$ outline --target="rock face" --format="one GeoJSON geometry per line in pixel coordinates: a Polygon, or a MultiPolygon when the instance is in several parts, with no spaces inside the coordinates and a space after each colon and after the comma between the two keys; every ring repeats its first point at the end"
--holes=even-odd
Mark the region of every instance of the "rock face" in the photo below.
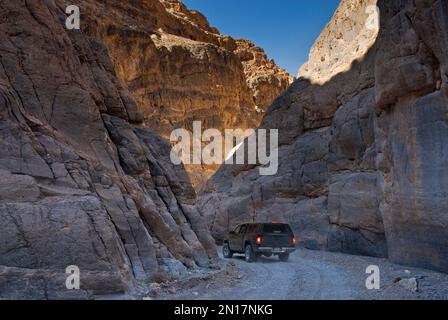
{"type": "Polygon", "coordinates": [[[376,41],[378,33],[379,19],[378,10],[376,6],[378,0],[361,0],[357,1],[342,1],[336,11],[332,19],[324,29],[319,37],[311,49],[309,56],[309,60],[300,68],[298,76],[308,79],[312,84],[323,84],[339,73],[349,71],[353,62],[361,60],[376,41]]]}
{"type": "MultiPolygon", "coordinates": [[[[0,298],[88,298],[94,295],[126,292],[132,289],[136,279],[145,281],[159,271],[178,274],[194,267],[213,267],[217,261],[215,244],[195,204],[196,194],[183,167],[174,167],[169,159],[170,145],[163,138],[143,125],[147,120],[150,106],[138,100],[139,90],[146,86],[148,94],[153,88],[146,81],[153,81],[161,90],[168,82],[143,66],[154,65],[157,70],[174,67],[175,55],[170,58],[169,50],[180,50],[187,60],[179,58],[177,68],[186,70],[181,79],[194,70],[197,59],[205,59],[201,67],[205,67],[208,57],[219,60],[223,69],[227,54],[237,70],[238,60],[214,44],[195,45],[190,51],[176,48],[177,43],[165,44],[156,50],[165,37],[175,37],[162,32],[155,41],[141,30],[135,30],[133,24],[121,29],[122,25],[99,24],[107,34],[96,36],[88,22],[95,19],[108,21],[108,13],[126,19],[136,13],[151,22],[170,23],[173,29],[185,24],[185,32],[193,34],[206,25],[200,13],[187,12],[193,22],[186,23],[177,15],[168,14],[167,7],[180,5],[174,1],[130,1],[127,5],[120,1],[81,1],[82,29],[69,31],[65,27],[67,1],[0,1],[0,298]],[[80,270],[81,290],[66,290],[66,267],[76,265],[80,270]],[[136,53],[152,45],[154,50],[139,61],[130,58],[118,65],[119,53],[136,53]],[[121,36],[125,43],[111,40],[121,36]]],[[[207,29],[198,39],[214,38],[212,29],[207,29]]],[[[179,82],[165,88],[177,88],[179,82]]]]}
{"type": "Polygon", "coordinates": [[[442,0],[394,1],[355,1],[345,0],[313,48],[310,60],[302,69],[300,78],[280,97],[271,105],[262,122],[261,128],[280,129],[279,172],[273,176],[260,176],[258,168],[243,166],[222,166],[209,182],[200,199],[202,211],[208,214],[208,221],[215,239],[221,240],[226,229],[240,222],[277,220],[289,222],[293,226],[301,245],[310,248],[340,251],[351,253],[387,257],[398,263],[448,271],[448,172],[447,168],[448,154],[448,9],[447,2],[442,0]],[[368,29],[369,14],[367,6],[378,4],[381,20],[379,29],[368,29]]]}
{"type": "MultiPolygon", "coordinates": [[[[104,41],[114,62],[118,77],[129,90],[130,95],[137,103],[143,117],[143,125],[159,133],[168,140],[173,129],[182,128],[191,130],[193,121],[201,121],[203,130],[214,128],[220,130],[238,128],[245,129],[258,127],[264,113],[275,98],[285,91],[291,81],[291,77],[267,58],[262,49],[245,40],[236,40],[228,36],[221,35],[218,30],[209,26],[206,18],[198,12],[189,10],[178,0],[134,1],[130,4],[126,1],[107,0],[99,1],[90,0],[79,4],[88,13],[84,21],[86,32],[104,41]]],[[[187,166],[194,187],[199,186],[216,170],[216,166],[187,166]]]]}
{"type": "Polygon", "coordinates": [[[255,109],[258,114],[263,114],[277,97],[283,93],[293,80],[287,73],[287,72],[278,67],[273,60],[268,58],[263,49],[244,39],[237,39],[235,52],[242,63],[247,84],[253,95],[253,101],[255,104],[255,109]]]}

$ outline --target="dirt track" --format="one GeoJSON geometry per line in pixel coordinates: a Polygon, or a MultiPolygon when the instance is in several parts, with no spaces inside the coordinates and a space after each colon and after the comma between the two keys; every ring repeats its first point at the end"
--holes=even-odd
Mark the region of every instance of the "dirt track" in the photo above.
{"type": "Polygon", "coordinates": [[[327,299],[333,300],[370,299],[448,299],[448,275],[430,271],[399,266],[382,259],[347,255],[338,253],[320,252],[304,250],[299,250],[291,256],[290,261],[286,263],[280,261],[276,258],[260,258],[258,262],[250,264],[246,263],[242,256],[236,256],[228,261],[237,272],[227,272],[223,275],[209,278],[191,285],[179,285],[176,289],[174,294],[163,294],[158,298],[167,299],[207,299],[230,300],[270,300],[275,299],[286,300],[290,299],[294,300],[327,299]],[[366,269],[368,265],[378,265],[380,269],[380,275],[381,285],[380,290],[368,290],[365,285],[367,276],[366,269]],[[414,292],[396,282],[400,279],[416,278],[419,285],[418,291],[414,292]]]}

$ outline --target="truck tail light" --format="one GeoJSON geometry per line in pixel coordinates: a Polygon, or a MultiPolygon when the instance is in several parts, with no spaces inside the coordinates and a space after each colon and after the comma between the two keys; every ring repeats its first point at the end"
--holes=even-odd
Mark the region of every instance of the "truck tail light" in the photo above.
{"type": "Polygon", "coordinates": [[[260,245],[261,244],[263,240],[261,236],[257,236],[255,240],[257,241],[255,241],[257,245],[260,245]]]}
{"type": "Polygon", "coordinates": [[[297,240],[295,236],[293,236],[292,239],[292,244],[295,245],[297,244],[297,240]]]}

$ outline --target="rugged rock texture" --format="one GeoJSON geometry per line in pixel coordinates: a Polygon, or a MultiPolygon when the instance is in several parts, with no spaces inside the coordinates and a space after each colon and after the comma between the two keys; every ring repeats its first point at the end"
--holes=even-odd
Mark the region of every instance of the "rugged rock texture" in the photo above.
{"type": "Polygon", "coordinates": [[[284,92],[293,80],[288,74],[288,73],[277,66],[273,60],[268,58],[263,49],[244,39],[237,39],[235,52],[239,58],[243,65],[247,83],[253,95],[253,100],[255,104],[255,110],[260,114],[264,113],[275,99],[284,92]]]}
{"type": "MultiPolygon", "coordinates": [[[[83,29],[70,31],[65,28],[65,9],[68,2],[51,0],[37,1],[26,0],[14,1],[0,1],[0,298],[87,298],[97,294],[116,293],[131,290],[135,279],[145,281],[159,271],[180,274],[194,267],[213,267],[217,260],[215,244],[195,205],[196,194],[183,167],[174,167],[169,160],[170,145],[156,133],[143,127],[147,109],[137,105],[115,71],[122,77],[127,70],[113,60],[103,39],[83,29]],[[81,291],[68,291],[65,287],[65,269],[70,265],[79,266],[81,273],[81,291]]],[[[105,7],[118,17],[121,11],[124,17],[136,12],[154,22],[167,15],[171,22],[183,23],[178,17],[168,15],[164,5],[156,1],[131,1],[126,5],[121,1],[82,1],[83,19],[98,19],[91,16],[93,9],[100,14],[105,7]],[[131,3],[139,3],[137,9],[131,3]]],[[[108,26],[111,38],[121,32],[123,39],[129,39],[129,45],[121,43],[124,52],[136,45],[135,49],[144,47],[143,39],[151,40],[140,32],[108,26]]],[[[146,63],[156,65],[165,61],[160,57],[147,55],[146,63]]],[[[204,20],[199,13],[190,13],[199,26],[204,20]]],[[[144,72],[152,72],[139,68],[145,66],[137,62],[136,67],[144,72]]],[[[222,50],[212,46],[211,51],[222,50]]],[[[175,1],[163,1],[174,5],[175,1]]],[[[195,66],[186,64],[187,69],[195,66]]]]}
{"type": "MultiPolygon", "coordinates": [[[[138,105],[143,117],[145,126],[154,130],[169,139],[172,130],[178,128],[192,129],[192,121],[202,121],[202,129],[215,128],[221,130],[235,128],[256,128],[260,124],[263,114],[275,98],[285,91],[291,80],[290,76],[268,59],[262,49],[245,40],[235,40],[228,36],[223,36],[214,28],[210,27],[205,17],[196,11],[189,11],[183,4],[176,0],[146,1],[120,1],[112,0],[94,1],[80,1],[81,7],[89,13],[84,20],[86,32],[104,41],[115,64],[117,75],[123,82],[138,105]]],[[[215,171],[217,167],[196,165],[187,167],[194,186],[199,186],[215,171]]]]}
{"type": "Polygon", "coordinates": [[[258,168],[251,166],[223,166],[208,183],[207,188],[200,201],[203,212],[208,213],[212,234],[220,241],[230,221],[230,228],[237,223],[254,220],[281,220],[291,223],[301,244],[310,248],[334,250],[357,254],[388,257],[394,262],[448,271],[448,168],[448,75],[447,71],[448,47],[448,6],[445,0],[378,0],[381,19],[378,37],[364,29],[362,22],[368,19],[364,9],[377,1],[356,1],[344,0],[341,4],[333,20],[326,28],[313,49],[310,60],[302,70],[301,77],[269,109],[260,127],[280,129],[279,170],[276,176],[259,176],[258,168]]]}
{"type": "Polygon", "coordinates": [[[375,8],[377,0],[360,0],[358,1],[342,1],[332,19],[325,28],[311,49],[308,62],[300,68],[298,76],[308,79],[314,84],[323,84],[339,73],[349,71],[352,63],[357,60],[362,60],[365,55],[375,42],[378,34],[379,20],[378,12],[375,8]]]}

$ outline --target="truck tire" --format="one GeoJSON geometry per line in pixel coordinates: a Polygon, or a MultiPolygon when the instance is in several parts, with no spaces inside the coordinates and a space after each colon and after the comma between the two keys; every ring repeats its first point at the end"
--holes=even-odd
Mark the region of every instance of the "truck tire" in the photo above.
{"type": "Polygon", "coordinates": [[[282,253],[278,255],[280,256],[279,257],[280,261],[285,262],[287,262],[289,259],[290,254],[288,253],[282,253]]]}
{"type": "Polygon", "coordinates": [[[225,243],[222,250],[223,254],[223,257],[227,259],[231,259],[233,257],[233,253],[230,249],[230,247],[228,243],[225,243]]]}
{"type": "Polygon", "coordinates": [[[249,263],[256,262],[258,257],[258,256],[254,251],[251,244],[247,244],[245,248],[245,261],[249,263]]]}

